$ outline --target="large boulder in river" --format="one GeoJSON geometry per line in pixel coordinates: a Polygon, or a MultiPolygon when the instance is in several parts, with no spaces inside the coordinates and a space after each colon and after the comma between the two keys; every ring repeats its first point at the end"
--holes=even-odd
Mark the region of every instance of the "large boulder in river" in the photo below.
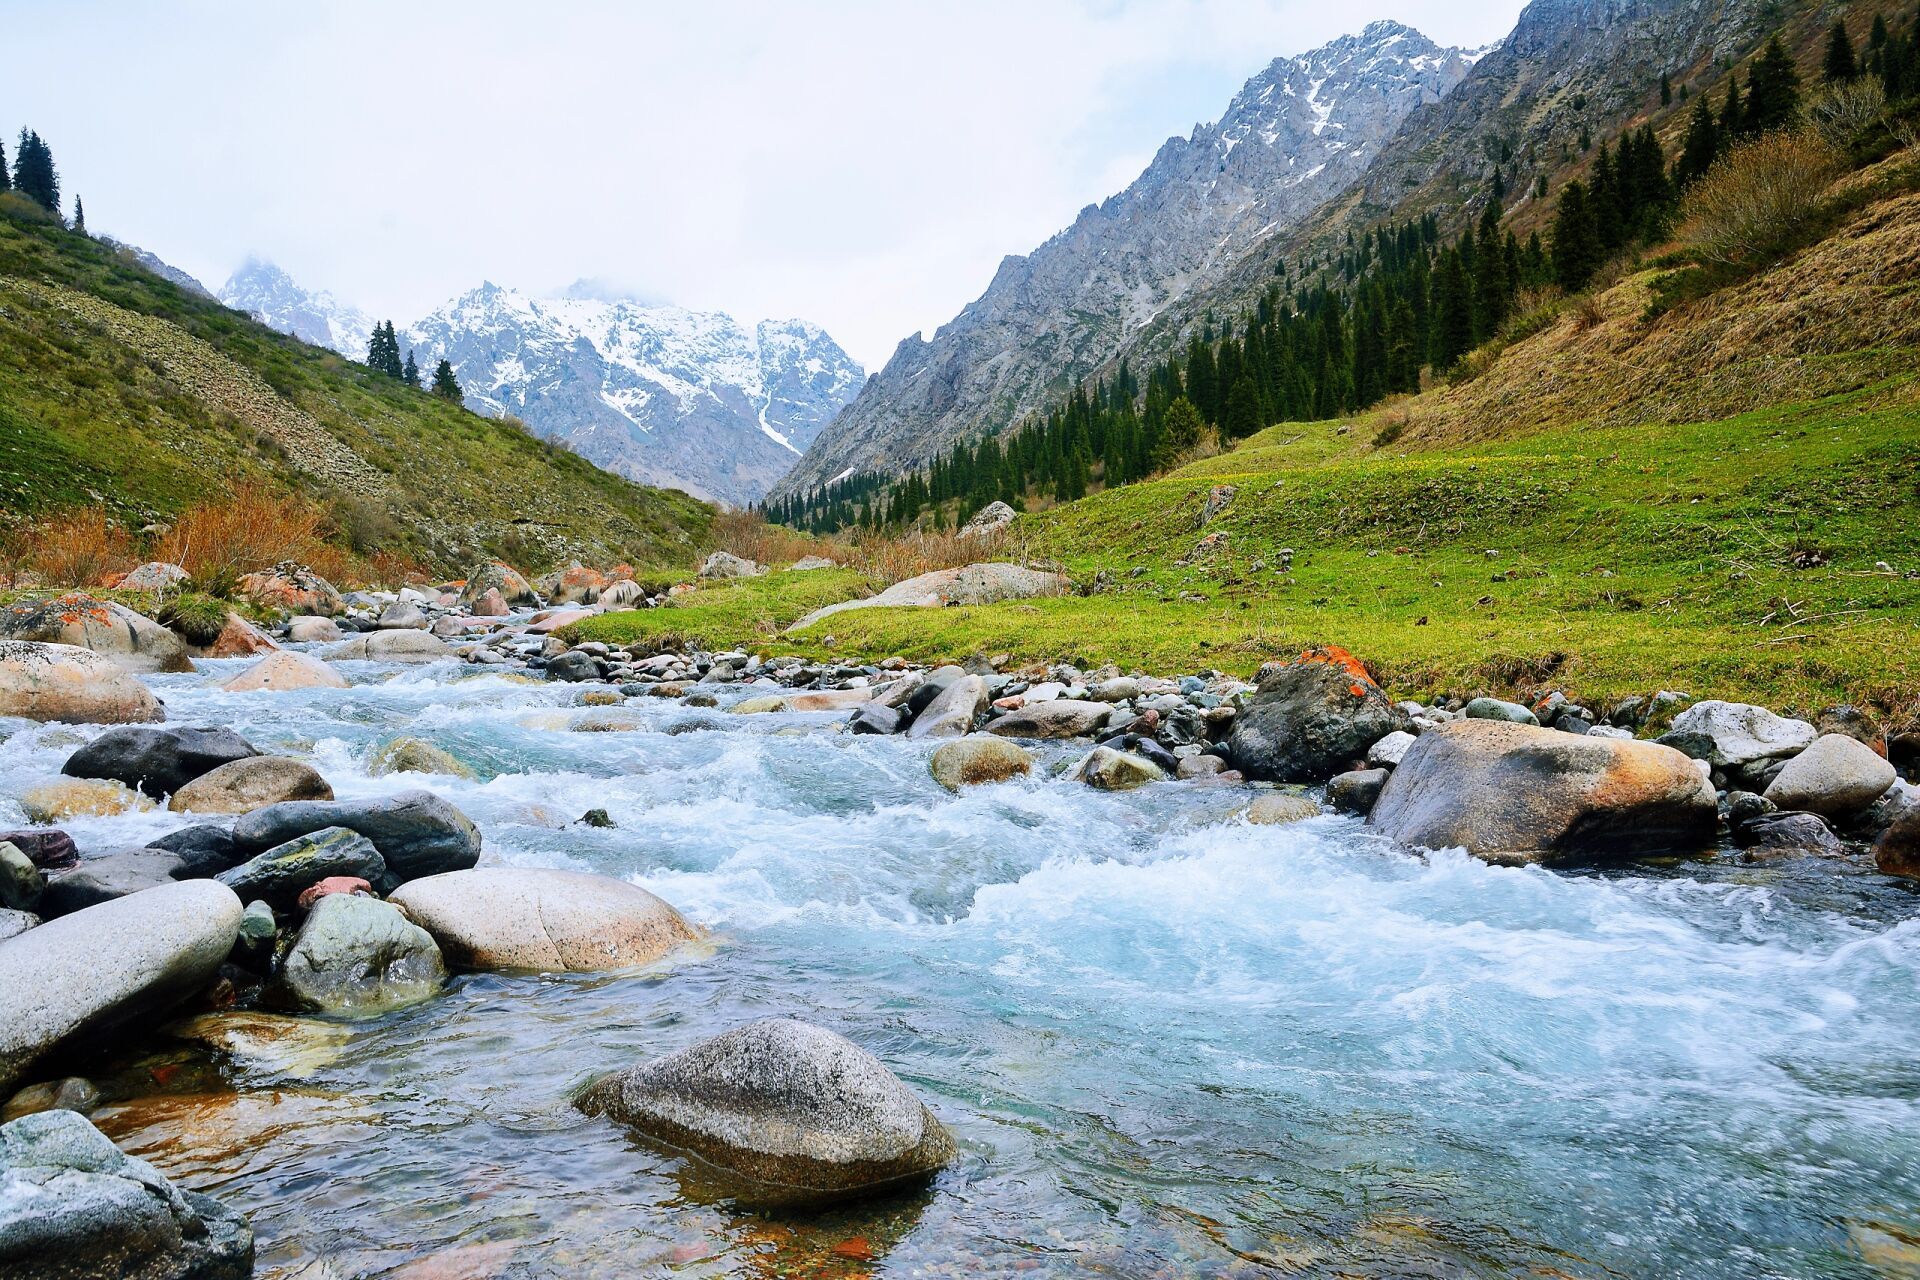
{"type": "Polygon", "coordinates": [[[58,1046],[129,1022],[157,1017],[210,982],[234,945],[243,907],[226,886],[202,880],[166,884],[82,910],[41,925],[0,945],[0,1094],[6,1093],[41,1056],[58,1046]]]}
{"type": "Polygon", "coordinates": [[[460,608],[470,613],[474,607],[489,590],[496,590],[507,604],[537,605],[540,601],[533,588],[522,575],[504,562],[492,561],[481,564],[470,571],[458,598],[460,608]]]}
{"type": "Polygon", "coordinates": [[[448,801],[431,792],[415,790],[373,800],[320,802],[300,801],[272,805],[238,818],[232,832],[239,846],[257,852],[330,827],[343,827],[367,837],[378,850],[395,881],[404,881],[474,866],[481,852],[482,836],[472,822],[448,801]]]}
{"type": "Polygon", "coordinates": [[[1404,717],[1353,656],[1341,648],[1306,650],[1297,660],[1270,666],[1234,722],[1226,744],[1231,763],[1249,778],[1298,783],[1320,783],[1363,762],[1370,745],[1404,726],[1404,717]]]}
{"type": "Polygon", "coordinates": [[[581,972],[627,968],[651,963],[675,947],[700,936],[700,931],[663,900],[635,885],[609,877],[557,869],[490,866],[427,877],[403,885],[390,899],[433,936],[451,965],[470,969],[581,972]]]}
{"type": "Polygon", "coordinates": [[[254,1274],[253,1232],[243,1216],[210,1197],[178,1189],[150,1164],[124,1154],[85,1117],[64,1108],[24,1116],[0,1127],[0,1274],[11,1280],[78,1280],[82,1277],[115,1277],[121,1280],[244,1280],[254,1274]]]}
{"type": "Polygon", "coordinates": [[[433,662],[451,656],[453,651],[442,639],[425,632],[414,630],[390,630],[364,633],[327,650],[325,656],[328,660],[357,660],[405,663],[433,662]]]}
{"type": "Polygon", "coordinates": [[[1853,737],[1836,733],[1825,735],[1787,762],[1765,791],[1764,797],[1782,809],[1807,811],[1836,819],[1850,818],[1865,811],[1898,780],[1896,770],[1885,759],[1853,737]]]}
{"type": "Polygon", "coordinates": [[[975,734],[945,743],[934,752],[929,765],[931,776],[949,791],[957,792],[967,786],[999,782],[1030,774],[1033,759],[1024,749],[1002,738],[975,734]]]}
{"type": "Polygon", "coordinates": [[[169,629],[116,602],[99,600],[79,592],[48,599],[24,600],[0,609],[0,639],[67,645],[91,651],[130,671],[188,672],[194,669],[185,643],[169,629]]]}
{"type": "Polygon", "coordinates": [[[288,622],[288,640],[297,643],[331,642],[341,639],[341,632],[337,624],[329,617],[304,615],[290,618],[288,622]]]}
{"type": "Polygon", "coordinates": [[[1791,757],[1811,746],[1818,734],[1811,724],[1803,720],[1784,718],[1762,707],[1707,699],[1677,714],[1661,740],[1704,760],[1717,769],[1740,768],[1762,761],[1791,757]]]}
{"type": "Polygon", "coordinates": [[[302,800],[333,800],[333,789],[313,767],[302,760],[281,756],[256,756],[222,765],[174,792],[168,807],[171,811],[204,814],[243,814],[277,803],[302,800]]]}
{"type": "Polygon", "coordinates": [[[131,812],[144,811],[153,807],[151,800],[117,781],[97,779],[65,779],[29,788],[18,796],[18,804],[29,820],[39,824],[52,824],[78,817],[109,817],[131,812]]]}
{"type": "Polygon", "coordinates": [[[44,722],[119,724],[158,722],[166,718],[161,704],[140,680],[105,657],[75,646],[0,639],[0,716],[14,716],[44,722]]]}
{"type": "Polygon", "coordinates": [[[1554,862],[1632,857],[1650,853],[1695,851],[1714,840],[1718,818],[1716,791],[1694,761],[1673,749],[1649,742],[1593,737],[1498,721],[1460,720],[1423,732],[1387,779],[1367,824],[1400,843],[1427,848],[1461,847],[1484,860],[1502,863],[1554,862]]]}
{"type": "Polygon", "coordinates": [[[576,1104],[589,1114],[604,1115],[655,1140],[688,1151],[740,1178],[739,1197],[745,1201],[772,1205],[816,1203],[864,1196],[930,1177],[951,1160],[956,1147],[942,1124],[881,1061],[837,1034],[790,1019],[767,1019],[724,1033],[683,1050],[595,1082],[580,1095],[576,1104]]]}
{"type": "Polygon", "coordinates": [[[850,610],[880,607],[941,607],[951,605],[979,605],[1011,600],[1064,594],[1071,583],[1060,573],[1004,563],[978,563],[959,568],[938,570],[896,583],[872,597],[827,605],[810,613],[788,627],[789,631],[802,630],[829,616],[850,610]]]}
{"type": "Polygon", "coordinates": [[[111,729],[71,754],[60,771],[69,777],[113,779],[157,797],[169,796],[197,778],[229,763],[261,755],[257,749],[232,730],[213,726],[171,727],[162,728],[130,727],[111,729]]]}
{"type": "Polygon", "coordinates": [[[292,562],[283,562],[269,571],[245,575],[239,579],[238,587],[246,598],[257,604],[292,615],[333,617],[342,611],[343,603],[339,592],[325,579],[310,569],[292,562]]]}
{"type": "Polygon", "coordinates": [[[1920,879],[1920,806],[1907,809],[1875,839],[1873,851],[1877,869],[1884,874],[1920,879]]]}
{"type": "Polygon", "coordinates": [[[1027,704],[993,720],[986,727],[987,732],[1004,737],[1032,739],[1062,739],[1088,736],[1106,724],[1114,709],[1110,703],[1057,698],[1048,701],[1027,704]]]}
{"type": "Polygon", "coordinates": [[[335,893],[315,902],[276,975],[270,994],[280,1004],[304,1011],[361,1014],[378,1012],[427,999],[439,990],[445,978],[444,963],[431,937],[393,905],[371,897],[335,893]]]}
{"type": "Polygon", "coordinates": [[[226,681],[221,687],[224,692],[255,692],[318,688],[343,689],[349,687],[346,679],[324,662],[305,653],[283,650],[267,656],[226,681]]]}

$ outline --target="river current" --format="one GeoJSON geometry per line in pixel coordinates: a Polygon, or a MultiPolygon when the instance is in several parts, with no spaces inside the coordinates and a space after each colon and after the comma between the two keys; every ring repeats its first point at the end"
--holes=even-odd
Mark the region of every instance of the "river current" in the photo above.
{"type": "MultiPolygon", "coordinates": [[[[197,1059],[182,1050],[121,1067],[147,1092],[96,1117],[128,1149],[251,1216],[263,1275],[335,1280],[366,1276],[1471,1276],[1920,1277],[1920,895],[1857,864],[1686,862],[1572,874],[1488,867],[1455,852],[1419,857],[1386,846],[1348,817],[1253,827],[1234,817],[1247,791],[1168,783],[1111,795],[1057,777],[1072,748],[1046,748],[1033,778],[950,796],[927,776],[930,744],[839,733],[836,714],[735,715],[647,697],[626,703],[627,732],[577,732],[579,689],[443,663],[412,669],[341,663],[353,689],[229,695],[213,687],[244,662],[203,662],[196,674],[149,677],[176,723],[230,725],[263,749],[310,756],[343,799],[431,786],[480,824],[489,860],[594,870],[643,884],[713,931],[713,944],[638,975],[456,977],[438,1000],[356,1023],[282,1059],[197,1059]],[[785,1218],[730,1210],[683,1160],[570,1110],[568,1093],[592,1077],[767,1015],[793,1015],[844,1033],[888,1063],[954,1131],[962,1156],[923,1192],[821,1215],[785,1218]],[[446,747],[478,776],[369,775],[371,754],[402,733],[446,747]],[[589,808],[607,809],[615,829],[576,824],[589,808]]],[[[17,796],[51,777],[89,729],[27,725],[0,744],[0,825],[22,825],[17,796]]],[[[88,852],[136,846],[186,821],[163,811],[63,823],[88,852]]]]}

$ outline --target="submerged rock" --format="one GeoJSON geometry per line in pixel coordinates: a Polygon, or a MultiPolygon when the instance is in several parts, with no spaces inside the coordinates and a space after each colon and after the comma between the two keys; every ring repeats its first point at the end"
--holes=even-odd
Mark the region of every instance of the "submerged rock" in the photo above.
{"type": "Polygon", "coordinates": [[[302,760],[279,756],[256,756],[222,765],[175,791],[168,806],[174,812],[208,814],[244,814],[269,805],[288,801],[333,799],[333,789],[317,771],[302,760]]]}
{"type": "Polygon", "coordinates": [[[233,947],[242,907],[230,890],[210,880],[164,884],[52,920],[0,945],[0,1093],[11,1087],[43,1054],[69,1040],[161,1014],[210,982],[233,947]]]}
{"type": "Polygon", "coordinates": [[[767,1019],[728,1032],[671,1055],[600,1080],[581,1093],[576,1104],[589,1114],[603,1115],[666,1144],[687,1150],[741,1178],[742,1199],[771,1204],[822,1202],[864,1196],[930,1177],[951,1160],[956,1147],[940,1121],[879,1060],[837,1034],[790,1019],[767,1019]]]}
{"type": "Polygon", "coordinates": [[[1256,798],[1244,811],[1244,817],[1252,825],[1285,825],[1321,816],[1323,812],[1319,804],[1307,796],[1282,792],[1272,792],[1256,798]]]}
{"type": "Polygon", "coordinates": [[[478,861],[482,845],[482,835],[469,819],[444,798],[427,791],[407,791],[394,796],[365,801],[298,801],[268,806],[239,818],[233,828],[234,839],[244,848],[257,852],[330,827],[344,827],[365,836],[379,851],[389,872],[399,881],[471,867],[478,861]]]}
{"type": "Polygon", "coordinates": [[[76,751],[64,762],[61,772],[69,777],[116,780],[156,798],[170,795],[192,781],[224,765],[261,755],[246,739],[228,729],[210,726],[170,727],[124,727],[109,730],[76,751]]]}
{"type": "Polygon", "coordinates": [[[348,688],[348,683],[344,677],[320,660],[304,653],[282,650],[267,656],[225,682],[221,687],[226,692],[280,691],[311,688],[348,688]]]}
{"type": "Polygon", "coordinates": [[[151,800],[118,781],[90,779],[70,779],[30,788],[19,797],[18,804],[30,822],[50,824],[77,817],[107,817],[154,808],[151,800]]]}
{"type": "Polygon", "coordinates": [[[1718,827],[1718,805],[1712,785],[1693,762],[1677,751],[1654,743],[1564,734],[1553,730],[1494,721],[1462,720],[1441,725],[1422,734],[1388,778],[1367,823],[1402,844],[1431,848],[1460,847],[1486,860],[1506,863],[1549,862],[1695,851],[1711,842],[1718,827]]]}
{"type": "Polygon", "coordinates": [[[13,716],[41,722],[130,724],[164,721],[164,708],[139,678],[115,665],[110,659],[75,646],[0,639],[0,716],[13,716]]]}
{"type": "Polygon", "coordinates": [[[1270,666],[1235,721],[1226,741],[1229,759],[1246,777],[1285,782],[1320,783],[1362,761],[1371,745],[1402,726],[1403,716],[1367,674],[1363,666],[1343,649],[1311,649],[1292,662],[1270,666]]]}
{"type": "Polygon", "coordinates": [[[391,741],[376,752],[369,764],[369,772],[377,776],[408,772],[449,775],[467,779],[475,778],[473,770],[444,749],[416,737],[402,736],[391,741]]]}
{"type": "Polygon", "coordinates": [[[637,886],[606,876],[544,868],[490,867],[453,872],[412,881],[395,892],[390,899],[432,935],[451,964],[468,969],[586,972],[647,965],[681,944],[699,938],[700,931],[660,898],[637,886]]]}
{"type": "Polygon", "coordinates": [[[26,1116],[0,1127],[0,1273],[12,1280],[75,1280],[79,1277],[117,1277],[123,1280],[242,1280],[253,1275],[255,1241],[247,1219],[210,1197],[178,1189],[148,1163],[125,1155],[85,1118],[69,1110],[57,1109],[26,1116]]]}
{"type": "Polygon", "coordinates": [[[270,990],[277,1002],[306,1011],[361,1014],[377,1012],[421,1001],[436,993],[446,977],[440,952],[428,933],[407,919],[396,906],[373,898],[350,895],[329,895],[315,904],[286,956],[270,990]]]}
{"type": "Polygon", "coordinates": [[[1032,757],[1024,749],[1002,738],[980,735],[968,735],[957,740],[945,743],[934,752],[929,764],[930,775],[946,789],[957,792],[966,786],[999,782],[1031,773],[1032,757]]]}

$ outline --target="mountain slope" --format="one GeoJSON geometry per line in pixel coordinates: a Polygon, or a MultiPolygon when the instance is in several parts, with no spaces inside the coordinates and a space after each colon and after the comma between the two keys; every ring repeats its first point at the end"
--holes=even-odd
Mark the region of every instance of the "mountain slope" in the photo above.
{"type": "Polygon", "coordinates": [[[0,509],[15,519],[96,504],[130,526],[161,521],[250,479],[293,489],[327,505],[352,551],[398,553],[451,573],[484,555],[504,555],[531,569],[572,557],[642,563],[684,558],[708,527],[713,510],[687,497],[633,485],[508,423],[490,421],[274,331],[152,274],[102,243],[65,230],[11,202],[0,207],[0,509]]]}
{"type": "Polygon", "coordinates": [[[299,285],[286,272],[270,262],[250,257],[218,291],[218,298],[229,306],[247,312],[268,327],[355,359],[365,359],[375,321],[370,316],[324,292],[312,292],[299,285]]]}
{"type": "Polygon", "coordinates": [[[623,476],[738,505],[754,502],[782,477],[859,387],[863,371],[823,330],[802,320],[763,321],[750,332],[727,315],[585,297],[540,299],[487,283],[442,307],[401,335],[425,371],[441,358],[450,360],[472,407],[482,412],[515,414],[540,434],[623,476]]]}
{"type": "Polygon", "coordinates": [[[1412,109],[1443,97],[1467,72],[1478,54],[1439,47],[1405,25],[1378,22],[1301,57],[1277,59],[1247,83],[1219,121],[1167,142],[1139,178],[1122,193],[1083,211],[1074,224],[1028,256],[1006,258],[986,292],[928,341],[910,336],[779,488],[785,494],[817,485],[849,468],[892,470],[923,459],[961,435],[1006,427],[1106,359],[1136,329],[1353,181],[1412,109]]]}

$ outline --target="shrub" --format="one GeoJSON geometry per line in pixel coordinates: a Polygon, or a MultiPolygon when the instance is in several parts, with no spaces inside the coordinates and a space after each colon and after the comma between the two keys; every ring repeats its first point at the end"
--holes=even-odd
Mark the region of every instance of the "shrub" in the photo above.
{"type": "Polygon", "coordinates": [[[1814,132],[1775,132],[1736,146],[1689,189],[1683,209],[1682,237],[1707,262],[1730,266],[1749,266],[1770,260],[1791,248],[1795,239],[1817,216],[1825,190],[1840,166],[1834,149],[1814,132]]]}
{"type": "Polygon", "coordinates": [[[809,555],[819,555],[838,560],[844,557],[845,550],[833,542],[768,522],[757,511],[727,510],[719,513],[714,519],[708,538],[708,550],[723,550],[766,565],[789,563],[809,555]]]}
{"type": "Polygon", "coordinates": [[[125,572],[137,563],[136,546],[130,532],[109,520],[103,509],[94,508],[75,510],[55,515],[32,532],[26,560],[49,586],[86,587],[101,585],[110,574],[125,572]]]}
{"type": "Polygon", "coordinates": [[[305,498],[277,493],[264,485],[251,483],[239,485],[228,498],[195,506],[181,516],[161,541],[160,558],[185,566],[195,581],[216,596],[229,593],[240,576],[289,560],[311,565],[321,572],[316,561],[340,559],[323,540],[329,524],[323,508],[305,498]]]}
{"type": "Polygon", "coordinates": [[[218,638],[226,623],[229,607],[226,602],[203,593],[189,591],[172,598],[159,611],[157,619],[189,642],[198,645],[208,645],[218,638]]]}
{"type": "Polygon", "coordinates": [[[1887,106],[1884,89],[1879,79],[1872,77],[1858,77],[1830,86],[1812,105],[1807,115],[1813,131],[1829,146],[1838,151],[1845,151],[1864,133],[1880,121],[1887,106]]]}

